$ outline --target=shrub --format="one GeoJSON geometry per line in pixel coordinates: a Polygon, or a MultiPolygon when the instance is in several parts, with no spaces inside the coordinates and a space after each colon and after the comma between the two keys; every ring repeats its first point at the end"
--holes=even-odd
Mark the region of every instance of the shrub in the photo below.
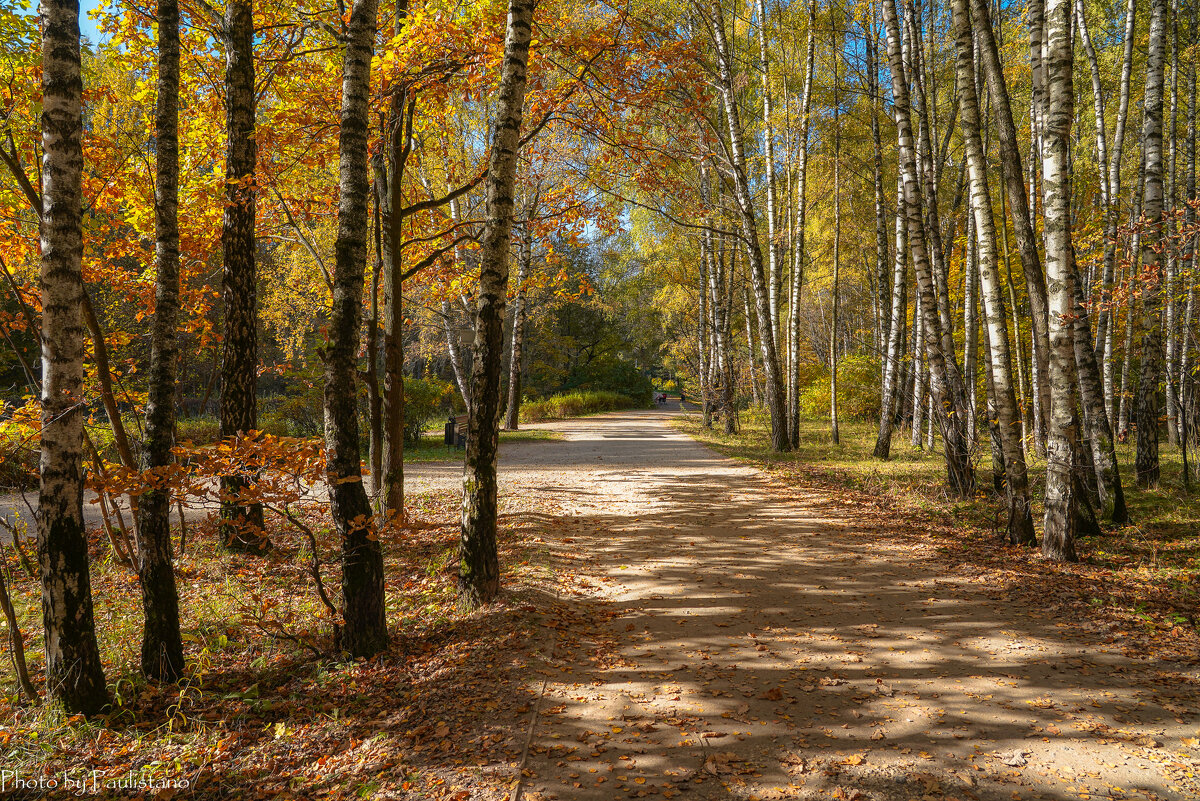
{"type": "Polygon", "coordinates": [[[279,396],[269,401],[264,412],[260,414],[259,425],[260,430],[278,436],[306,437],[321,436],[324,430],[324,406],[323,387],[319,383],[306,387],[300,391],[279,396]]]}
{"type": "Polygon", "coordinates": [[[407,444],[414,445],[418,443],[424,430],[432,421],[447,417],[454,412],[457,398],[456,390],[452,384],[433,378],[422,379],[406,378],[404,382],[405,410],[405,439],[407,444]]]}
{"type": "Polygon", "coordinates": [[[7,417],[0,422],[0,487],[19,489],[29,489],[36,486],[38,480],[39,440],[38,436],[40,407],[32,400],[22,408],[15,409],[0,403],[7,417]]]}
{"type": "MultiPolygon", "coordinates": [[[[841,360],[838,369],[838,395],[839,417],[846,419],[858,419],[869,420],[878,418],[880,410],[879,378],[881,369],[879,362],[867,356],[855,355],[841,360]]],[[[803,415],[813,418],[823,418],[829,416],[830,406],[829,371],[824,366],[814,365],[801,373],[801,383],[800,408],[803,415]]]]}
{"type": "Polygon", "coordinates": [[[603,412],[647,406],[650,398],[644,403],[639,403],[629,396],[607,391],[575,391],[570,393],[558,394],[542,400],[522,403],[520,418],[523,422],[533,422],[574,417],[603,412]]]}
{"type": "Polygon", "coordinates": [[[220,427],[219,420],[214,414],[181,419],[177,420],[177,431],[176,438],[178,442],[190,441],[197,446],[209,445],[218,441],[220,437],[220,427]]]}
{"type": "Polygon", "coordinates": [[[653,383],[647,375],[630,362],[613,357],[603,357],[579,366],[568,375],[562,387],[569,393],[576,391],[616,394],[625,396],[638,406],[649,406],[653,395],[653,383]]]}

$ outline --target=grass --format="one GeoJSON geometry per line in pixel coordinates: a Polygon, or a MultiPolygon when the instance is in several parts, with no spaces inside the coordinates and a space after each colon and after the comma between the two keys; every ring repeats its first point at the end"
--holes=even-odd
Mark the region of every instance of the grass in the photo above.
{"type": "MultiPolygon", "coordinates": [[[[415,463],[463,461],[464,449],[446,446],[442,437],[443,428],[429,429],[416,447],[410,445],[405,448],[404,459],[406,463],[415,463]]],[[[535,441],[554,441],[563,439],[563,435],[559,432],[542,429],[520,429],[516,431],[500,430],[500,444],[535,441]]]]}
{"type": "Polygon", "coordinates": [[[575,391],[556,395],[538,401],[528,401],[522,404],[519,418],[524,422],[535,422],[576,417],[637,407],[641,404],[628,396],[613,392],[601,391],[575,391]]]}
{"type": "MultiPolygon", "coordinates": [[[[704,429],[697,414],[676,418],[676,427],[720,453],[764,467],[785,481],[798,485],[815,484],[845,490],[859,497],[881,500],[904,519],[942,526],[964,535],[958,538],[964,548],[998,540],[1006,523],[1001,502],[991,486],[990,452],[985,441],[975,456],[978,489],[973,497],[965,499],[948,494],[940,438],[931,451],[912,447],[908,429],[894,432],[891,458],[886,462],[872,457],[878,427],[872,423],[845,420],[840,426],[840,445],[831,444],[827,420],[802,420],[798,447],[793,453],[773,453],[769,446],[767,418],[753,413],[743,415],[741,432],[727,437],[717,429],[704,429]]],[[[1104,525],[1102,536],[1079,539],[1079,556],[1093,579],[1088,602],[1113,607],[1129,616],[1156,621],[1156,625],[1183,624],[1195,633],[1200,602],[1200,485],[1185,491],[1180,451],[1163,443],[1161,451],[1162,479],[1158,487],[1142,491],[1134,484],[1134,444],[1118,445],[1118,458],[1132,524],[1121,526],[1104,525]]],[[[1029,461],[1036,527],[1040,530],[1046,464],[1034,456],[1029,461]]]]}

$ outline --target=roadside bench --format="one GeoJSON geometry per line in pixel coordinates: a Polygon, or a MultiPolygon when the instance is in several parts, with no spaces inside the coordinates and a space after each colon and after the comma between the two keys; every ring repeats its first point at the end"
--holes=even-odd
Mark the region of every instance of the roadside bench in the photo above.
{"type": "Polygon", "coordinates": [[[445,445],[459,448],[465,447],[467,428],[468,414],[463,414],[450,417],[447,421],[444,433],[444,441],[445,445]]]}

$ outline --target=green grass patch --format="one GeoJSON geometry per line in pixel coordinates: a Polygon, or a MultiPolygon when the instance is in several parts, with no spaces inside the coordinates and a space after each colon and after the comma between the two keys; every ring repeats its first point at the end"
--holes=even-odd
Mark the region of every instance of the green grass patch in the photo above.
{"type": "Polygon", "coordinates": [[[641,407],[633,398],[619,393],[603,391],[576,391],[554,395],[542,400],[524,402],[521,407],[520,418],[522,422],[536,422],[577,417],[606,412],[641,407]]]}

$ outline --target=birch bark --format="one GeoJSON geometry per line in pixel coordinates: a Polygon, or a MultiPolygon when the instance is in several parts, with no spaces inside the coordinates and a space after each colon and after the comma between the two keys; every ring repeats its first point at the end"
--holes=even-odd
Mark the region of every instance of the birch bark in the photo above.
{"type": "Polygon", "coordinates": [[[1163,94],[1167,5],[1166,0],[1152,0],[1145,85],[1143,139],[1145,159],[1145,183],[1142,207],[1143,214],[1141,244],[1143,274],[1141,313],[1143,329],[1136,410],[1137,436],[1136,472],[1139,487],[1157,486],[1160,473],[1158,423],[1160,409],[1159,388],[1163,373],[1163,338],[1160,318],[1164,277],[1162,269],[1163,256],[1160,252],[1163,220],[1163,94]]]}
{"type": "Polygon", "coordinates": [[[1050,345],[1049,373],[1051,401],[1051,411],[1047,433],[1047,474],[1042,552],[1047,559],[1074,561],[1078,498],[1073,473],[1075,452],[1079,438],[1075,409],[1076,369],[1070,318],[1074,304],[1070,217],[1069,137],[1073,118],[1072,51],[1070,32],[1071,9],[1069,0],[1048,0],[1046,5],[1047,57],[1047,101],[1043,132],[1042,163],[1046,252],[1046,268],[1050,305],[1049,329],[1050,345]]]}
{"type": "MultiPolygon", "coordinates": [[[[224,338],[222,342],[220,435],[223,439],[242,437],[257,427],[257,365],[256,216],[257,200],[255,118],[256,102],[253,51],[253,0],[230,0],[226,7],[224,25],[226,52],[225,89],[227,138],[225,176],[225,205],[222,230],[223,263],[222,286],[224,313],[224,338]]],[[[221,539],[227,548],[257,554],[265,553],[271,546],[265,535],[262,504],[238,500],[254,479],[248,474],[221,476],[221,539]]]]}
{"type": "Polygon", "coordinates": [[[369,657],[387,648],[383,554],[370,502],[362,479],[357,396],[357,370],[368,237],[368,198],[370,190],[367,143],[370,120],[370,66],[374,49],[379,0],[355,0],[350,10],[342,67],[342,95],[339,136],[339,200],[332,302],[324,376],[324,418],[327,480],[333,521],[342,544],[342,627],[340,647],[353,657],[369,657]]]}
{"type": "Polygon", "coordinates": [[[504,308],[507,295],[509,242],[513,222],[515,175],[527,80],[527,69],[535,4],[532,0],[510,0],[503,64],[492,134],[485,208],[486,221],[480,241],[480,285],[476,311],[476,338],[472,370],[472,405],[468,425],[463,484],[463,496],[458,583],[460,596],[473,605],[491,602],[499,593],[499,566],[497,549],[498,497],[497,460],[504,308]]]}
{"type": "Polygon", "coordinates": [[[974,490],[974,474],[965,433],[965,411],[961,378],[953,361],[953,354],[944,354],[941,328],[923,223],[917,161],[914,145],[907,80],[901,50],[900,29],[895,0],[883,0],[883,15],[888,37],[888,52],[899,141],[900,170],[903,176],[908,235],[922,314],[927,332],[925,351],[930,366],[945,454],[949,485],[955,493],[965,496],[974,490]]]}
{"type": "Polygon", "coordinates": [[[718,87],[730,140],[731,168],[743,239],[749,263],[749,270],[754,293],[766,388],[766,399],[771,419],[771,446],[774,451],[783,452],[790,449],[783,385],[774,330],[771,321],[769,287],[758,232],[757,215],[747,173],[742,123],[734,85],[733,60],[726,33],[723,11],[719,3],[712,7],[712,15],[709,20],[718,62],[718,87]]]}
{"type": "Polygon", "coordinates": [[[80,314],[83,292],[81,260],[83,245],[81,187],[84,162],[81,140],[83,127],[82,86],[78,3],[74,0],[43,0],[40,8],[42,19],[42,214],[40,219],[42,319],[42,406],[38,506],[36,517],[45,641],[47,691],[72,713],[97,714],[109,703],[96,637],[83,509],[84,331],[80,314]]]}
{"type": "MultiPolygon", "coordinates": [[[[178,114],[180,43],[179,38],[180,12],[177,0],[159,0],[156,10],[158,37],[155,125],[155,170],[156,280],[154,317],[151,332],[151,353],[142,464],[147,471],[172,464],[175,435],[175,402],[179,297],[179,270],[178,187],[179,169],[178,114]]],[[[157,485],[141,496],[137,508],[138,532],[138,571],[142,592],[144,620],[141,650],[142,671],[147,677],[171,682],[178,678],[183,670],[183,652],[179,618],[179,602],[173,565],[170,518],[170,489],[157,485]]]]}

